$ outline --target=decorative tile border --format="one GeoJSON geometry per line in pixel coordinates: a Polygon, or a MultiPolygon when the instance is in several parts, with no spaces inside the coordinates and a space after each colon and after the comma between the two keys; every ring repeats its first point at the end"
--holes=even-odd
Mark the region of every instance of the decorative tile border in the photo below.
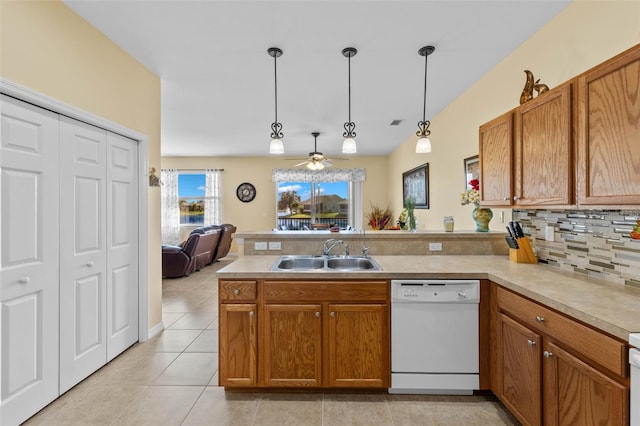
{"type": "Polygon", "coordinates": [[[513,220],[521,222],[525,235],[529,236],[540,261],[559,268],[584,274],[621,284],[640,288],[640,240],[631,239],[630,234],[640,217],[640,210],[596,210],[584,211],[562,210],[524,210],[514,209],[513,220]],[[554,227],[554,242],[545,241],[545,229],[548,225],[554,227]]]}

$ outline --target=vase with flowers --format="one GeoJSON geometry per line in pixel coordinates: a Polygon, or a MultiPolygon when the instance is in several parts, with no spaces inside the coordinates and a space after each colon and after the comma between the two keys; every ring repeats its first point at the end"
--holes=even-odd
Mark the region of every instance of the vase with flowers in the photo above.
{"type": "Polygon", "coordinates": [[[473,179],[468,182],[470,187],[461,194],[461,205],[473,204],[474,208],[472,212],[472,217],[476,224],[476,232],[489,232],[489,223],[493,216],[492,210],[488,208],[482,208],[479,204],[480,197],[479,196],[479,179],[473,179]]]}
{"type": "Polygon", "coordinates": [[[379,208],[375,205],[371,204],[371,210],[368,214],[368,222],[373,230],[382,230],[386,228],[390,221],[392,216],[393,216],[391,211],[388,206],[386,209],[379,208]]]}

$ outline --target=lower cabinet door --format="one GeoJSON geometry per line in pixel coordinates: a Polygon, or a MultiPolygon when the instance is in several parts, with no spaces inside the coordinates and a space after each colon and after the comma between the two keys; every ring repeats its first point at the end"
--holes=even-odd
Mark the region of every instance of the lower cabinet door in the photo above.
{"type": "Polygon", "coordinates": [[[293,305],[265,304],[264,338],[261,344],[261,355],[264,368],[264,386],[283,387],[322,387],[322,304],[297,304],[293,305]]]}
{"type": "Polygon", "coordinates": [[[255,386],[257,382],[257,331],[256,304],[221,304],[219,316],[220,322],[219,327],[220,386],[255,386]]]}
{"type": "Polygon", "coordinates": [[[388,304],[331,304],[329,308],[328,330],[329,370],[329,387],[361,387],[384,388],[389,387],[389,368],[390,362],[389,358],[390,346],[388,316],[388,304]]]}
{"type": "Polygon", "coordinates": [[[539,335],[501,313],[499,317],[501,329],[500,356],[499,367],[502,371],[502,401],[517,418],[525,425],[542,425],[541,362],[541,348],[542,342],[539,335]]]}
{"type": "Polygon", "coordinates": [[[627,425],[629,421],[629,397],[628,390],[623,386],[609,378],[562,349],[550,342],[545,342],[543,354],[544,388],[544,413],[545,425],[627,425]]]}

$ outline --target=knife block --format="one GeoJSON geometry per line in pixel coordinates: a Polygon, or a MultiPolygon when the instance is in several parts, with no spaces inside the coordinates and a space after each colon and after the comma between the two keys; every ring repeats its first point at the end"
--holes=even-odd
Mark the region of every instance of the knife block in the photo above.
{"type": "Polygon", "coordinates": [[[517,249],[509,248],[509,258],[511,262],[518,263],[537,263],[538,259],[534,253],[530,242],[527,237],[523,237],[516,240],[518,244],[519,248],[517,249]]]}

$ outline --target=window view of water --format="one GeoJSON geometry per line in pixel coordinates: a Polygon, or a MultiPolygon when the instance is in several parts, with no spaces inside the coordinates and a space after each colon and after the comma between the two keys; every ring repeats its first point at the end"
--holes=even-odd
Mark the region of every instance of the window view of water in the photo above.
{"type": "Polygon", "coordinates": [[[199,225],[204,224],[204,213],[200,214],[181,215],[180,218],[180,224],[183,225],[199,225]]]}

